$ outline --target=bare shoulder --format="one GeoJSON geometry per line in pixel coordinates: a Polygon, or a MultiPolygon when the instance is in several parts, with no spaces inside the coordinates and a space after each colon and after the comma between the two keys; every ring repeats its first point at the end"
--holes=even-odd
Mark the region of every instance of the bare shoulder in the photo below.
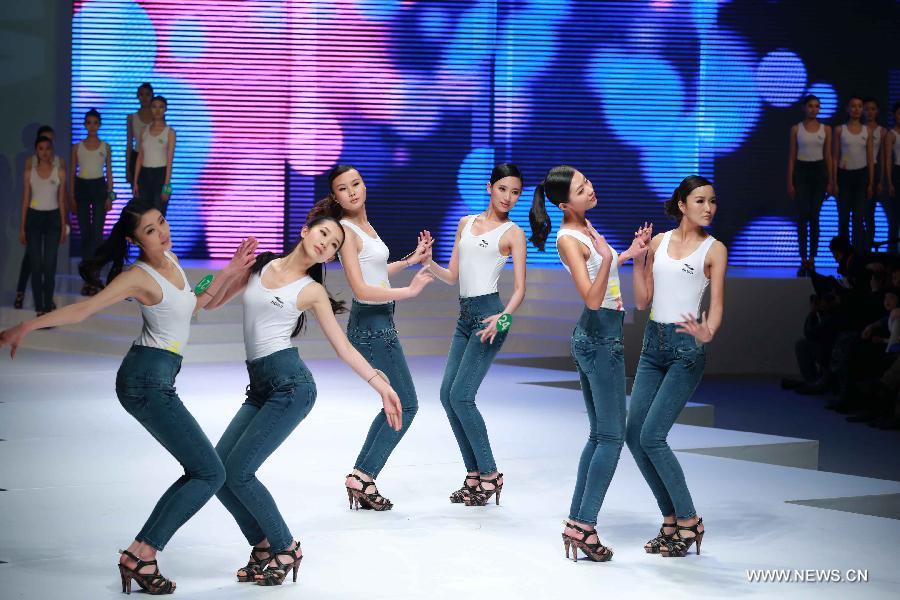
{"type": "Polygon", "coordinates": [[[297,307],[302,310],[311,308],[321,302],[328,302],[328,295],[325,287],[317,282],[312,282],[305,286],[300,292],[297,297],[297,307]]]}
{"type": "Polygon", "coordinates": [[[655,251],[658,247],[666,233],[667,232],[662,232],[654,235],[655,236],[651,239],[650,248],[651,251],[655,251]]]}
{"type": "Polygon", "coordinates": [[[708,255],[713,261],[727,261],[728,252],[726,246],[720,240],[716,239],[711,246],[708,255]]]}

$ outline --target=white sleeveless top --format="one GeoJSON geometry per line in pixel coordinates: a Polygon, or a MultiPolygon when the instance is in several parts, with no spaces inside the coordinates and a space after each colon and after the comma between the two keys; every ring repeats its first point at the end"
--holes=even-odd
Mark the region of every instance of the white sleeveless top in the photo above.
{"type": "Polygon", "coordinates": [[[251,275],[242,297],[244,340],[247,360],[251,361],[291,347],[291,335],[302,312],[297,307],[297,298],[302,289],[314,281],[311,277],[306,276],[277,289],[268,289],[263,286],[261,278],[272,262],[264,266],[260,273],[251,275]]]}
{"type": "Polygon", "coordinates": [[[154,168],[165,167],[168,163],[168,138],[169,128],[167,124],[158,135],[151,135],[150,130],[151,125],[146,125],[141,131],[139,146],[142,157],[142,167],[154,168]]]}
{"type": "Polygon", "coordinates": [[[151,123],[142,121],[139,116],[139,112],[128,114],[128,118],[131,124],[132,138],[128,140],[128,144],[136,151],[140,149],[139,145],[140,143],[140,135],[144,127],[148,126],[151,123]]]}
{"type": "Polygon", "coordinates": [[[825,131],[825,125],[819,123],[819,129],[814,133],[807,132],[802,121],[798,124],[797,137],[797,160],[803,162],[811,162],[824,160],[824,148],[826,136],[825,131]]]}
{"type": "Polygon", "coordinates": [[[183,270],[170,254],[166,251],[165,256],[174,263],[184,282],[184,287],[178,288],[144,261],[135,261],[134,266],[142,269],[154,279],[162,290],[162,300],[154,305],[140,305],[143,322],[142,332],[135,342],[138,345],[162,349],[181,355],[189,337],[190,323],[196,303],[196,297],[183,270]]]}
{"type": "Polygon", "coordinates": [[[873,143],[873,156],[875,164],[879,164],[881,144],[882,139],[886,131],[884,127],[879,125],[871,132],[873,143]]]}
{"type": "MultiPolygon", "coordinates": [[[[601,307],[613,310],[624,310],[621,297],[621,292],[618,268],[618,254],[613,247],[609,246],[612,255],[612,259],[605,296],[601,307]]],[[[588,247],[590,256],[586,263],[589,277],[592,283],[594,282],[603,260],[602,256],[598,253],[589,237],[583,233],[569,228],[560,228],[556,234],[558,254],[558,242],[561,237],[566,236],[572,237],[588,247]]],[[[563,261],[563,265],[570,274],[572,269],[563,261]]]]}
{"type": "MultiPolygon", "coordinates": [[[[384,288],[391,288],[387,266],[389,255],[389,250],[380,237],[373,238],[358,226],[348,220],[344,219],[339,222],[344,226],[348,227],[357,234],[362,244],[358,258],[363,280],[367,285],[384,288]]],[[[358,302],[365,304],[386,304],[383,302],[369,302],[357,298],[358,302]]]]}
{"type": "Polygon", "coordinates": [[[866,126],[861,126],[861,131],[857,134],[853,134],[848,130],[846,123],[842,126],[840,145],[841,143],[841,156],[839,168],[846,170],[855,170],[863,168],[867,166],[867,150],[868,130],[866,126]]]}
{"type": "Polygon", "coordinates": [[[460,237],[458,245],[459,257],[459,292],[461,297],[467,298],[496,293],[498,289],[498,281],[503,268],[509,257],[501,253],[499,249],[499,242],[503,235],[515,224],[511,221],[504,223],[492,230],[476,236],[471,230],[477,216],[473,215],[468,217],[460,237]]]}
{"type": "Polygon", "coordinates": [[[690,256],[677,260],[671,258],[668,253],[668,247],[673,231],[671,230],[664,234],[663,238],[654,255],[653,274],[652,272],[654,288],[650,319],[659,323],[678,323],[684,320],[683,315],[691,315],[697,318],[703,295],[709,283],[704,267],[705,258],[715,239],[710,234],[690,256]]]}
{"type": "Polygon", "coordinates": [[[77,177],[81,179],[95,179],[104,177],[104,168],[109,151],[109,145],[105,142],[101,140],[98,146],[95,150],[90,150],[84,145],[84,141],[79,142],[76,147],[77,169],[77,177]]]}
{"type": "Polygon", "coordinates": [[[38,158],[33,157],[30,175],[29,179],[31,191],[31,199],[29,205],[30,208],[41,211],[50,211],[59,209],[58,195],[58,189],[60,184],[59,171],[59,160],[54,156],[51,172],[48,178],[44,178],[39,175],[37,170],[38,158]]]}

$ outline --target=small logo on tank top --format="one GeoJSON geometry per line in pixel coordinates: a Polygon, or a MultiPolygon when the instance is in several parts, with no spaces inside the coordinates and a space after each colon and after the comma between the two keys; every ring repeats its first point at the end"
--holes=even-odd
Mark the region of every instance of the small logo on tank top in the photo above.
{"type": "Polygon", "coordinates": [[[478,247],[484,248],[488,247],[488,243],[486,240],[482,239],[481,239],[478,245],[480,246],[478,247]]]}
{"type": "Polygon", "coordinates": [[[687,263],[683,263],[682,269],[681,270],[687,274],[690,275],[694,275],[695,271],[694,267],[687,263]]]}
{"type": "Polygon", "coordinates": [[[275,295],[271,301],[271,305],[272,304],[278,308],[284,308],[284,302],[278,297],[276,296],[275,295]]]}

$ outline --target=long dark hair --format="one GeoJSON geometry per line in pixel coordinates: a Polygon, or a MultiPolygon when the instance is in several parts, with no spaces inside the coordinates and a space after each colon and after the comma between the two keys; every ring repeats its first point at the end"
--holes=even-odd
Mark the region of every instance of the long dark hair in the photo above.
{"type": "Polygon", "coordinates": [[[335,199],[332,187],[333,181],[339,176],[350,171],[358,171],[355,166],[348,164],[338,164],[329,171],[328,178],[329,191],[328,195],[316,202],[311,209],[307,217],[307,224],[321,217],[328,217],[338,222],[343,216],[343,210],[339,203],[335,199]]]}
{"type": "Polygon", "coordinates": [[[520,170],[515,164],[505,162],[503,163],[499,163],[493,168],[490,179],[490,184],[492,185],[501,179],[508,177],[514,177],[519,178],[520,182],[524,182],[524,179],[520,170]]]}
{"type": "Polygon", "coordinates": [[[133,200],[124,206],[117,221],[113,227],[108,238],[99,246],[92,257],[83,260],[79,267],[79,272],[84,280],[89,283],[95,282],[99,277],[99,272],[106,263],[113,263],[107,278],[107,284],[121,272],[128,254],[128,237],[133,237],[144,214],[154,209],[153,205],[133,200]]]}
{"type": "Polygon", "coordinates": [[[689,194],[694,190],[700,187],[714,185],[706,178],[699,175],[689,175],[683,179],[670,198],[665,202],[664,209],[665,214],[672,218],[679,224],[683,218],[683,214],[678,206],[680,202],[686,202],[689,194]]]}
{"type": "Polygon", "coordinates": [[[576,171],[574,167],[566,165],[560,165],[550,169],[542,182],[537,185],[535,189],[532,207],[529,213],[529,217],[532,233],[530,240],[539,250],[544,251],[546,241],[551,231],[551,221],[545,207],[545,200],[548,200],[556,206],[567,203],[572,179],[576,171]]]}
{"type": "MultiPolygon", "coordinates": [[[[324,287],[328,295],[332,310],[336,314],[347,312],[346,302],[333,297],[325,285],[325,268],[324,263],[316,263],[307,270],[307,275],[324,287]]],[[[251,270],[251,274],[260,274],[267,263],[284,256],[286,254],[278,254],[271,252],[263,252],[257,256],[251,270]]],[[[322,215],[308,220],[306,226],[311,229],[323,221],[333,221],[338,227],[343,228],[334,217],[322,215]]],[[[292,338],[300,334],[305,325],[305,313],[301,313],[291,335],[292,338]]],[[[342,239],[339,249],[344,244],[342,239]]]]}

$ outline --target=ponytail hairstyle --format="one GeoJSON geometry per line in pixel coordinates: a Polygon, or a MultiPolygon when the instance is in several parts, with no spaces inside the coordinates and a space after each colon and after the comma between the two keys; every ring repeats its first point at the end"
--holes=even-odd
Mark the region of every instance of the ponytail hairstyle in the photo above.
{"type": "Polygon", "coordinates": [[[700,187],[707,186],[712,186],[712,182],[700,175],[691,175],[684,178],[679,185],[674,191],[671,197],[665,202],[664,209],[665,214],[674,219],[678,223],[682,222],[683,214],[679,207],[679,203],[687,201],[687,196],[694,190],[700,187]]]}
{"type": "Polygon", "coordinates": [[[530,240],[539,250],[544,251],[546,241],[551,231],[551,222],[545,207],[545,198],[557,207],[568,202],[570,188],[576,169],[567,165],[560,165],[550,169],[542,182],[536,186],[532,206],[529,215],[532,233],[530,240]]]}
{"type": "Polygon", "coordinates": [[[490,178],[490,184],[492,185],[501,179],[508,177],[514,177],[519,178],[520,182],[524,182],[524,180],[520,170],[515,164],[505,162],[503,163],[498,163],[493,169],[490,178]]]}
{"type": "Polygon", "coordinates": [[[108,238],[99,246],[92,257],[83,260],[79,268],[79,273],[86,282],[91,283],[99,279],[99,272],[106,263],[112,263],[107,280],[107,285],[121,272],[128,254],[128,237],[133,237],[144,214],[155,208],[151,205],[133,199],[125,205],[120,214],[119,218],[113,227],[108,238]]]}
{"type": "Polygon", "coordinates": [[[333,181],[339,176],[345,173],[353,170],[358,171],[355,166],[348,164],[338,164],[329,171],[328,178],[329,191],[328,195],[316,202],[311,209],[307,217],[307,226],[316,218],[327,217],[339,222],[343,215],[343,209],[336,200],[332,189],[333,181]]]}
{"type": "MultiPolygon", "coordinates": [[[[345,301],[336,300],[330,293],[325,285],[325,268],[324,263],[316,263],[307,270],[307,274],[316,282],[322,285],[328,295],[332,310],[336,314],[347,312],[345,301]]],[[[286,255],[269,252],[263,252],[257,256],[251,270],[251,274],[260,274],[267,263],[286,255]]],[[[342,226],[334,217],[324,215],[308,219],[306,227],[311,228],[324,221],[331,221],[343,230],[342,226]]],[[[305,325],[305,313],[301,313],[291,334],[291,338],[295,337],[301,333],[305,325]]],[[[338,250],[343,244],[343,238],[338,250]]]]}

